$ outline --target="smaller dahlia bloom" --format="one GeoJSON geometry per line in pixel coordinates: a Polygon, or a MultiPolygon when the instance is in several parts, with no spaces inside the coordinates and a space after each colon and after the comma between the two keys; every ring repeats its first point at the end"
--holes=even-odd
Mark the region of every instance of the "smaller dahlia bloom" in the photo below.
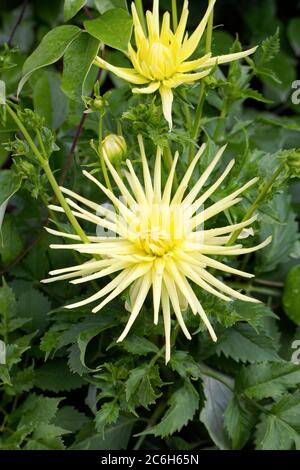
{"type": "MultiPolygon", "coordinates": [[[[210,269],[249,278],[253,276],[214,259],[216,255],[236,256],[257,251],[271,242],[271,236],[257,246],[246,248],[239,244],[228,246],[227,242],[234,231],[241,229],[245,231],[240,238],[249,235],[249,226],[256,220],[255,216],[240,223],[216,228],[204,229],[205,222],[241,201],[240,194],[252,186],[259,178],[254,178],[225,198],[206,206],[208,200],[222,184],[234,164],[233,159],[212,185],[204,187],[224,152],[225,146],[221,148],[189,192],[187,189],[194,170],[205,148],[204,143],[193,159],[173,196],[172,189],[178,154],[176,153],[171,170],[163,189],[162,186],[161,163],[162,150],[158,147],[155,161],[153,179],[148,165],[142,137],[138,136],[144,182],[140,181],[130,161],[126,161],[126,185],[106,156],[106,163],[121,195],[120,199],[85,170],[84,175],[99,187],[110,201],[115,209],[99,205],[65,188],[61,188],[74,215],[97,226],[97,236],[88,236],[90,243],[56,244],[50,246],[55,249],[75,250],[81,253],[91,255],[92,259],[80,265],[60,269],[50,272],[52,277],[41,282],[50,282],[69,279],[74,285],[113,275],[100,290],[87,298],[66,307],[70,309],[97,302],[92,312],[96,313],[129,287],[129,299],[127,303],[130,311],[128,322],[118,341],[124,340],[140,312],[148,294],[152,291],[154,323],[158,323],[160,310],[163,318],[166,344],[166,363],[171,357],[171,316],[174,314],[185,336],[191,339],[182,314],[189,306],[194,315],[199,315],[214,341],[218,340],[214,330],[193,288],[193,284],[226,301],[237,299],[252,302],[259,302],[231,288],[216,275],[211,273],[210,269]]],[[[80,242],[79,236],[46,228],[51,234],[80,242]]],[[[51,210],[64,212],[61,207],[52,205],[51,210]]]]}
{"type": "Polygon", "coordinates": [[[95,60],[95,65],[112,72],[119,77],[135,85],[147,85],[131,89],[133,93],[150,94],[159,91],[161,96],[163,112],[171,130],[172,126],[172,117],[173,89],[181,85],[194,82],[202,79],[207,76],[216,64],[222,64],[241,59],[254,53],[257,47],[241,52],[212,57],[211,52],[194,60],[189,60],[195,51],[202,37],[215,4],[216,0],[211,1],[203,18],[194,32],[189,36],[186,30],[187,21],[189,13],[188,6],[188,0],[184,1],[183,11],[177,29],[173,32],[170,27],[170,13],[166,12],[163,16],[161,28],[159,14],[159,0],[153,0],[153,11],[146,11],[146,18],[148,34],[144,33],[134,3],[132,3],[132,11],[135,41],[135,49],[129,42],[127,55],[132,64],[133,68],[124,68],[115,66],[97,56],[95,60]]]}

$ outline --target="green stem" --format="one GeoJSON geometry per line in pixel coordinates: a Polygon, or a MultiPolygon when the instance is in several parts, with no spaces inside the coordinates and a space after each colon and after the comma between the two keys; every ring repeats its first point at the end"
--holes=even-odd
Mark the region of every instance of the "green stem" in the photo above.
{"type": "Polygon", "coordinates": [[[263,295],[275,297],[281,297],[281,294],[278,290],[265,287],[255,286],[251,284],[246,284],[241,282],[229,281],[226,283],[231,287],[238,289],[242,289],[250,293],[252,292],[256,292],[263,295]]]}
{"type": "MultiPolygon", "coordinates": [[[[206,41],[205,48],[205,52],[207,55],[210,51],[211,53],[212,38],[213,28],[214,16],[214,12],[212,9],[212,11],[207,24],[206,41]]],[[[210,4],[212,0],[209,0],[209,2],[210,4]]]]}
{"type": "Polygon", "coordinates": [[[179,93],[180,93],[182,100],[184,101],[182,105],[183,107],[183,111],[186,122],[186,128],[188,132],[189,132],[192,126],[192,121],[191,116],[190,109],[187,103],[187,96],[186,91],[185,89],[181,89],[179,93]]]}
{"type": "Polygon", "coordinates": [[[78,234],[83,243],[90,243],[89,239],[73,214],[63,195],[59,186],[53,174],[48,161],[44,161],[42,165],[48,179],[56,197],[64,211],[76,233],[78,234]]]}
{"type": "MultiPolygon", "coordinates": [[[[151,428],[157,421],[164,411],[167,405],[167,401],[161,401],[154,411],[148,422],[148,426],[145,428],[147,429],[151,428]]],[[[133,450],[139,450],[141,447],[146,437],[145,433],[139,437],[139,438],[136,444],[135,445],[133,450]]]]}
{"type": "Polygon", "coordinates": [[[145,34],[147,34],[147,29],[144,12],[142,2],[142,0],[135,0],[135,2],[137,13],[139,17],[140,22],[145,34]]]}
{"type": "Polygon", "coordinates": [[[16,123],[23,135],[27,141],[31,149],[37,158],[40,163],[42,164],[44,163],[44,159],[41,155],[33,140],[25,127],[13,109],[7,104],[6,103],[6,108],[9,113],[13,119],[16,123]]]}
{"type": "Polygon", "coordinates": [[[46,161],[47,157],[47,156],[45,148],[40,131],[41,130],[37,130],[36,133],[39,144],[43,155],[43,157],[46,161]]]}
{"type": "MultiPolygon", "coordinates": [[[[170,171],[173,163],[173,160],[171,151],[169,147],[165,147],[163,153],[163,157],[165,165],[167,171],[170,171]]],[[[174,192],[178,187],[178,179],[176,173],[174,173],[173,188],[174,192]]]]}
{"type": "Polygon", "coordinates": [[[173,31],[175,32],[178,26],[178,19],[177,6],[177,2],[176,0],[172,0],[172,13],[173,31]]]}
{"type": "MultiPolygon", "coordinates": [[[[203,81],[201,81],[199,99],[196,110],[194,126],[193,126],[191,138],[196,141],[199,134],[199,130],[202,117],[203,108],[205,99],[205,85],[203,81]]],[[[190,144],[189,157],[189,162],[191,162],[194,156],[194,147],[193,143],[190,144]]]]}
{"type": "Polygon", "coordinates": [[[27,130],[18,116],[11,108],[7,103],[6,107],[7,111],[16,123],[34,154],[37,158],[38,161],[45,172],[49,182],[53,190],[55,195],[65,212],[72,226],[81,239],[83,243],[90,243],[88,238],[76,219],[67,203],[55,178],[53,174],[48,161],[41,154],[27,130]]]}
{"type": "Polygon", "coordinates": [[[225,97],[224,99],[224,103],[221,111],[220,116],[218,120],[214,135],[214,141],[218,143],[219,143],[220,137],[224,137],[221,135],[220,135],[223,130],[225,120],[228,112],[229,104],[228,97],[225,97]]]}
{"type": "Polygon", "coordinates": [[[106,164],[104,159],[102,142],[103,132],[103,115],[104,114],[100,113],[99,121],[98,134],[99,132],[98,139],[98,152],[100,160],[102,171],[107,189],[109,189],[112,193],[112,188],[107,170],[106,164]]]}
{"type": "Polygon", "coordinates": [[[233,386],[231,384],[223,374],[213,369],[212,369],[205,364],[201,362],[198,364],[201,373],[206,376],[211,377],[217,380],[225,385],[228,389],[233,390],[233,386]]]}
{"type": "MultiPolygon", "coordinates": [[[[281,165],[273,174],[271,178],[265,184],[256,199],[247,212],[242,220],[243,223],[245,221],[252,217],[254,213],[258,208],[263,201],[275,182],[278,177],[284,169],[284,165],[281,165]]],[[[229,246],[233,245],[238,238],[240,234],[243,230],[241,229],[234,231],[230,238],[227,244],[229,246]]]]}
{"type": "MultiPolygon", "coordinates": [[[[205,82],[201,81],[199,98],[196,110],[195,121],[191,136],[193,140],[198,140],[201,121],[202,117],[203,107],[205,99],[205,82]]],[[[212,36],[213,28],[214,14],[214,10],[212,10],[211,14],[208,21],[206,33],[205,54],[211,53],[212,36]]],[[[189,159],[191,161],[193,157],[194,151],[193,144],[190,144],[189,159]]],[[[210,3],[213,0],[209,0],[210,3]]]]}
{"type": "Polygon", "coordinates": [[[282,282],[274,281],[270,280],[258,279],[254,279],[254,281],[255,283],[268,286],[278,288],[280,289],[284,287],[284,283],[282,282]]]}

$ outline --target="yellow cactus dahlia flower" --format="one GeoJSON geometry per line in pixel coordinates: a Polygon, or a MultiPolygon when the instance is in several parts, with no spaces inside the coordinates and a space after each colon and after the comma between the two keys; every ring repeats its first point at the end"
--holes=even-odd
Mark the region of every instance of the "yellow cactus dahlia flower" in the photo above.
{"type": "MultiPolygon", "coordinates": [[[[50,245],[55,249],[69,249],[93,256],[91,260],[80,265],[60,269],[50,272],[52,278],[42,281],[47,282],[75,278],[70,281],[74,284],[84,283],[110,275],[115,275],[104,287],[86,299],[67,306],[73,308],[100,301],[92,310],[95,314],[129,287],[130,315],[126,326],[118,341],[122,341],[127,335],[139,313],[151,288],[153,300],[154,324],[158,323],[160,308],[163,316],[166,344],[166,363],[170,358],[171,307],[182,330],[187,338],[192,339],[183,319],[182,312],[189,306],[194,314],[200,315],[214,341],[218,339],[192,287],[192,283],[224,300],[229,301],[234,298],[252,302],[259,302],[232,289],[215,276],[209,272],[209,268],[251,279],[252,275],[226,265],[210,256],[234,256],[253,252],[265,246],[270,242],[270,237],[259,245],[246,249],[241,245],[225,246],[231,233],[238,229],[243,229],[251,225],[255,217],[241,223],[205,230],[204,225],[207,220],[236,204],[240,201],[239,195],[256,182],[256,177],[228,196],[204,208],[204,204],[222,183],[234,164],[234,159],[229,163],[224,171],[212,185],[203,190],[205,185],[224,152],[225,147],[221,148],[190,192],[186,194],[188,185],[194,169],[205,148],[205,143],[200,149],[187,170],[173,197],[172,187],[178,154],[177,152],[170,172],[163,190],[161,182],[161,148],[157,149],[153,180],[151,177],[142,138],[138,136],[143,174],[143,186],[128,159],[125,174],[128,185],[124,183],[106,156],[106,163],[122,197],[118,198],[89,173],[84,171],[85,176],[96,184],[111,202],[116,210],[95,203],[66,188],[60,188],[68,196],[67,201],[75,216],[96,225],[98,229],[110,230],[110,233],[100,233],[96,236],[89,236],[90,243],[84,244],[79,243],[50,245]]],[[[54,230],[46,229],[52,234],[80,242],[79,236],[54,230]]],[[[64,212],[60,206],[51,206],[52,211],[64,212]]]]}
{"type": "Polygon", "coordinates": [[[255,52],[257,47],[241,52],[212,57],[210,53],[195,60],[188,60],[196,50],[205,30],[210,15],[214,7],[216,0],[211,1],[204,16],[196,30],[189,37],[186,28],[189,11],[187,0],[185,0],[181,17],[177,29],[173,32],[170,27],[170,12],[165,12],[160,28],[159,9],[159,0],[153,0],[153,11],[147,11],[146,16],[148,35],[144,34],[134,3],[132,3],[132,11],[136,51],[129,42],[128,49],[128,56],[134,68],[123,68],[112,65],[100,57],[96,57],[95,64],[114,73],[121,78],[135,85],[148,85],[144,87],[133,88],[133,93],[151,94],[159,90],[161,97],[164,116],[172,129],[172,112],[173,94],[172,89],[186,83],[191,83],[201,79],[208,75],[212,67],[217,64],[223,64],[246,57],[255,52]]]}

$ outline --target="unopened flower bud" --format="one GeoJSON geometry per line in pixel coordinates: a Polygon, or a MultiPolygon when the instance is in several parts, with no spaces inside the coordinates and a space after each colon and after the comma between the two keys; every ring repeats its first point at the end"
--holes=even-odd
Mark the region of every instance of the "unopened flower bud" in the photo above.
{"type": "Polygon", "coordinates": [[[105,104],[104,99],[101,97],[96,97],[93,101],[93,105],[95,109],[100,110],[102,110],[105,104]]]}
{"type": "Polygon", "coordinates": [[[293,150],[284,151],[283,155],[281,159],[285,161],[285,165],[291,177],[295,177],[300,178],[300,149],[291,149],[293,150]]]}
{"type": "Polygon", "coordinates": [[[127,145],[125,140],[122,136],[114,134],[108,134],[102,142],[102,146],[103,152],[112,163],[116,163],[121,162],[124,158],[127,152],[127,145]]]}
{"type": "Polygon", "coordinates": [[[209,88],[213,88],[213,89],[217,87],[218,85],[218,81],[215,77],[211,76],[208,76],[203,79],[207,87],[208,86],[209,88]]]}

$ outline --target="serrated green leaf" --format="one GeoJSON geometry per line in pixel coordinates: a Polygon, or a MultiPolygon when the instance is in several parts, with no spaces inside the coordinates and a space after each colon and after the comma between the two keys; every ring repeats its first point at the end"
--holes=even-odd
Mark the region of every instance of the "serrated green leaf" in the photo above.
{"type": "Polygon", "coordinates": [[[285,281],[283,294],[283,298],[282,298],[284,310],[286,314],[296,325],[300,326],[300,312],[299,308],[300,302],[300,265],[294,267],[289,271],[285,281]]]}
{"type": "Polygon", "coordinates": [[[13,375],[12,381],[13,385],[13,388],[11,392],[15,395],[17,395],[23,393],[23,392],[27,392],[33,388],[34,384],[34,374],[35,374],[33,365],[24,369],[19,371],[13,375]]]}
{"type": "Polygon", "coordinates": [[[240,321],[245,321],[258,333],[260,332],[267,333],[266,326],[266,320],[274,320],[278,318],[274,313],[269,306],[262,303],[249,303],[241,301],[234,301],[233,304],[234,310],[236,315],[240,321]]]}
{"type": "Polygon", "coordinates": [[[227,357],[231,357],[236,361],[255,363],[253,362],[274,361],[283,361],[277,353],[278,346],[273,339],[263,334],[259,334],[250,326],[242,323],[238,323],[231,328],[228,328],[219,339],[215,349],[217,354],[223,354],[227,357]]]}
{"type": "Polygon", "coordinates": [[[273,199],[268,205],[268,209],[276,214],[277,220],[272,223],[262,223],[260,234],[261,239],[265,239],[271,235],[273,241],[258,254],[258,268],[259,272],[269,272],[274,270],[279,263],[287,258],[292,250],[295,243],[299,239],[298,230],[298,225],[295,219],[297,217],[291,207],[291,198],[287,192],[283,192],[280,194],[276,194],[273,199]]]}
{"type": "Polygon", "coordinates": [[[182,378],[190,378],[190,376],[194,378],[199,378],[201,375],[200,368],[191,355],[184,351],[173,351],[170,362],[170,367],[179,374],[182,378]]]}
{"type": "Polygon", "coordinates": [[[5,364],[0,363],[0,384],[12,386],[12,384],[8,368],[5,364]]]}
{"type": "Polygon", "coordinates": [[[51,303],[49,299],[41,292],[34,288],[30,288],[30,289],[24,292],[19,296],[17,304],[17,310],[20,317],[29,319],[24,329],[28,332],[37,329],[41,330],[46,327],[46,326],[49,321],[48,313],[51,309],[51,303]]]}
{"type": "Polygon", "coordinates": [[[52,424],[43,423],[35,427],[34,431],[30,440],[25,444],[25,449],[30,450],[64,450],[65,446],[61,437],[63,435],[70,432],[57,426],[52,424]]]}
{"type": "Polygon", "coordinates": [[[197,392],[193,385],[187,379],[182,386],[172,394],[171,398],[168,401],[169,408],[159,423],[153,427],[140,434],[152,434],[163,437],[171,435],[175,432],[180,431],[193,417],[199,405],[199,397],[197,392]]]}
{"type": "Polygon", "coordinates": [[[261,399],[270,397],[275,399],[283,395],[285,391],[296,388],[300,381],[300,366],[292,363],[262,363],[241,368],[236,378],[236,389],[238,394],[246,395],[250,398],[261,399]]]}
{"type": "Polygon", "coordinates": [[[28,318],[12,318],[14,319],[9,319],[8,326],[8,332],[12,332],[20,328],[30,321],[30,319],[28,318]]]}
{"type": "Polygon", "coordinates": [[[295,438],[299,439],[299,436],[285,423],[278,419],[274,416],[269,416],[264,418],[257,427],[256,438],[256,450],[289,450],[292,446],[295,438]]]}
{"type": "Polygon", "coordinates": [[[87,331],[90,332],[94,329],[103,328],[103,329],[108,328],[114,326],[114,319],[116,315],[116,310],[112,307],[108,307],[101,312],[101,315],[93,316],[95,315],[89,315],[82,321],[73,325],[73,326],[63,333],[59,342],[58,349],[69,344],[77,342],[80,333],[87,331]]]}
{"type": "Polygon", "coordinates": [[[61,408],[57,412],[54,423],[55,425],[71,432],[75,432],[79,430],[88,422],[89,422],[89,418],[83,413],[78,411],[78,410],[71,406],[65,406],[61,408]]]}
{"type": "Polygon", "coordinates": [[[68,358],[68,365],[71,372],[80,376],[81,376],[89,371],[89,369],[84,366],[80,358],[80,351],[78,346],[76,342],[68,349],[69,353],[68,358]]]}
{"type": "Polygon", "coordinates": [[[58,406],[62,399],[63,398],[52,398],[40,396],[34,394],[30,394],[27,398],[23,404],[19,407],[17,415],[21,417],[19,425],[20,429],[23,427],[33,430],[34,428],[42,423],[49,424],[55,417],[58,410],[58,406]]]}
{"type": "Polygon", "coordinates": [[[299,392],[292,395],[287,395],[283,397],[273,405],[267,407],[269,413],[262,414],[261,421],[257,427],[256,438],[256,450],[287,450],[292,449],[294,445],[298,451],[300,448],[300,424],[300,396],[299,392]]]}
{"type": "Polygon", "coordinates": [[[233,398],[233,393],[231,389],[223,383],[217,380],[212,377],[204,376],[203,379],[205,399],[205,405],[200,414],[200,419],[207,429],[210,436],[215,443],[221,450],[231,449],[229,437],[226,430],[224,422],[224,414],[229,402],[233,398]]]}
{"type": "Polygon", "coordinates": [[[276,57],[280,50],[280,43],[279,28],[278,28],[275,33],[275,34],[270,36],[262,42],[261,46],[260,57],[260,63],[263,64],[269,63],[270,61],[276,57]]]}
{"type": "Polygon", "coordinates": [[[30,349],[31,345],[31,341],[36,334],[38,332],[33,332],[33,333],[25,335],[22,336],[14,340],[14,342],[10,344],[7,344],[6,353],[6,361],[10,369],[13,365],[20,363],[19,362],[21,361],[22,357],[22,356],[26,351],[30,349]]]}
{"type": "Polygon", "coordinates": [[[103,404],[100,409],[96,414],[95,419],[95,425],[97,432],[102,433],[103,437],[105,434],[104,435],[105,428],[109,425],[114,424],[117,420],[119,416],[120,410],[120,406],[117,401],[113,400],[111,401],[103,404]]]}
{"type": "Polygon", "coordinates": [[[28,79],[33,72],[41,68],[52,64],[59,60],[63,55],[72,42],[80,32],[80,28],[73,25],[63,25],[55,28],[45,35],[40,44],[26,60],[23,67],[23,76],[18,86],[17,94],[19,94],[28,79]]]}
{"type": "Polygon", "coordinates": [[[126,10],[118,8],[107,11],[101,16],[93,20],[88,20],[84,22],[84,26],[88,33],[100,41],[109,46],[120,51],[127,52],[132,29],[132,18],[126,10]]]}
{"type": "Polygon", "coordinates": [[[130,417],[120,416],[116,423],[108,427],[105,434],[105,438],[100,434],[95,433],[94,427],[90,427],[88,434],[83,436],[75,442],[71,449],[78,450],[117,450],[126,449],[130,438],[133,425],[137,419],[130,417]]]}
{"type": "Polygon", "coordinates": [[[77,342],[80,352],[80,360],[83,366],[88,369],[88,368],[85,363],[85,358],[86,350],[88,345],[91,340],[102,332],[112,327],[114,325],[111,323],[106,324],[108,323],[102,322],[104,323],[100,326],[94,328],[83,331],[79,334],[77,342]]]}
{"type": "Polygon", "coordinates": [[[41,351],[45,352],[45,361],[47,360],[50,354],[56,347],[59,342],[62,333],[59,329],[57,330],[54,326],[47,331],[41,339],[40,346],[41,351]]]}
{"type": "Polygon", "coordinates": [[[83,31],[72,43],[64,55],[64,64],[62,80],[62,89],[69,98],[73,100],[81,100],[82,97],[86,78],[96,56],[99,48],[99,41],[83,31]]]}
{"type": "Polygon", "coordinates": [[[257,416],[257,410],[253,406],[251,407],[247,406],[245,402],[234,396],[229,402],[224,415],[224,420],[225,426],[229,435],[231,439],[233,449],[236,450],[243,448],[247,442],[250,438],[256,422],[257,416]]]}
{"type": "Polygon", "coordinates": [[[43,390],[48,390],[57,393],[63,391],[68,391],[79,388],[85,383],[79,375],[70,372],[65,360],[56,359],[52,361],[45,363],[43,366],[36,370],[35,377],[35,385],[39,388],[43,390]]]}
{"type": "Polygon", "coordinates": [[[83,8],[86,3],[87,0],[65,0],[64,3],[64,18],[65,22],[69,21],[71,19],[78,13],[81,8],[83,8]]]}
{"type": "Polygon", "coordinates": [[[153,404],[159,396],[156,392],[156,387],[160,385],[161,382],[159,374],[159,370],[157,366],[150,367],[147,363],[141,366],[132,370],[131,371],[125,387],[126,391],[126,400],[130,402],[133,407],[139,406],[148,407],[148,405],[153,404]]]}
{"type": "Polygon", "coordinates": [[[121,343],[121,346],[128,352],[132,354],[139,355],[144,356],[142,355],[146,355],[149,353],[157,353],[159,350],[157,346],[155,344],[143,337],[135,335],[128,335],[125,340],[121,343]]]}
{"type": "Polygon", "coordinates": [[[268,104],[272,104],[272,100],[270,100],[266,98],[260,93],[256,90],[249,88],[240,90],[237,92],[237,96],[243,99],[252,99],[256,101],[268,104]]]}

